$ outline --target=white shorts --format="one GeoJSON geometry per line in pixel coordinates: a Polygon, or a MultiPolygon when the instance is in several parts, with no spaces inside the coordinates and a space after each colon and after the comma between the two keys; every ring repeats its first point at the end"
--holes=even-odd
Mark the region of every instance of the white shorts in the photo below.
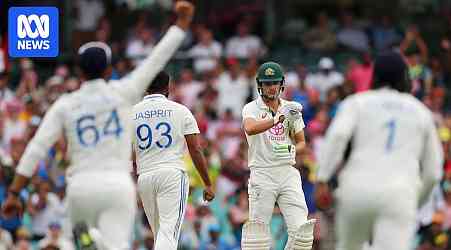
{"type": "Polygon", "coordinates": [[[105,171],[101,172],[92,172],[80,173],[70,178],[67,189],[67,195],[69,215],[72,226],[83,221],[87,223],[89,227],[94,227],[98,229],[106,243],[121,249],[130,249],[132,232],[136,211],[136,192],[135,185],[129,173],[125,172],[120,172],[105,171]]]}
{"type": "Polygon", "coordinates": [[[183,170],[168,167],[150,171],[139,175],[138,180],[138,188],[147,218],[154,234],[155,244],[155,249],[176,250],[180,233],[180,229],[183,222],[189,191],[189,183],[187,174],[183,170]]]}
{"type": "Polygon", "coordinates": [[[370,186],[360,186],[352,188],[341,188],[336,192],[337,200],[336,228],[337,236],[337,250],[361,250],[365,242],[372,242],[371,250],[407,250],[411,249],[415,230],[416,216],[416,203],[417,199],[415,195],[395,191],[387,192],[379,192],[370,190],[370,186]]]}
{"type": "Polygon", "coordinates": [[[302,183],[300,173],[297,169],[291,166],[284,167],[264,168],[255,168],[251,169],[250,177],[248,185],[249,207],[249,219],[269,224],[272,216],[275,204],[277,202],[288,228],[288,232],[291,234],[295,233],[301,225],[307,221],[308,212],[302,187],[302,183]]]}

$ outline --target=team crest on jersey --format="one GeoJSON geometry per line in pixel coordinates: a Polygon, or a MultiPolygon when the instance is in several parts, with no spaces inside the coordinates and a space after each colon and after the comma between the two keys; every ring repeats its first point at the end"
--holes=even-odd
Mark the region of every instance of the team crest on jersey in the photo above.
{"type": "Polygon", "coordinates": [[[270,129],[269,132],[274,135],[279,136],[284,134],[284,127],[282,123],[279,123],[277,124],[270,129]]]}

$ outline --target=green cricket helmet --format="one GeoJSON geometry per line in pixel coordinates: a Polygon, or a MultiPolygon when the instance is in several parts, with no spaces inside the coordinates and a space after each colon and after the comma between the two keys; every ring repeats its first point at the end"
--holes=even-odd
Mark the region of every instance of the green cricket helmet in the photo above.
{"type": "Polygon", "coordinates": [[[257,72],[256,82],[257,82],[258,93],[263,97],[265,97],[271,99],[278,97],[283,90],[284,88],[284,73],[282,67],[277,63],[269,61],[261,65],[260,66],[257,72]],[[278,94],[274,97],[270,97],[263,94],[262,86],[265,84],[273,84],[275,83],[279,83],[281,87],[278,94]]]}

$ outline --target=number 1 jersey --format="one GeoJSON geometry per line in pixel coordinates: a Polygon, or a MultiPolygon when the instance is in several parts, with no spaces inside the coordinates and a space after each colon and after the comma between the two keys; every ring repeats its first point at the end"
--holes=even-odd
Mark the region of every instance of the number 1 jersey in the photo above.
{"type": "Polygon", "coordinates": [[[186,149],[185,135],[194,134],[198,134],[199,130],[195,119],[189,109],[182,105],[167,99],[164,95],[157,94],[153,94],[147,96],[139,103],[134,106],[132,119],[134,124],[133,148],[136,154],[137,172],[141,174],[155,169],[169,167],[185,170],[183,159],[186,149]]]}
{"type": "Polygon", "coordinates": [[[318,181],[328,181],[336,171],[349,141],[351,142],[351,152],[339,176],[341,186],[354,185],[372,186],[378,190],[384,187],[402,186],[415,191],[419,185],[420,177],[429,176],[439,176],[442,166],[442,149],[435,127],[432,114],[424,105],[412,96],[407,94],[388,89],[379,89],[356,94],[345,99],[340,106],[336,115],[327,132],[325,140],[321,145],[321,153],[319,159],[318,181]]]}

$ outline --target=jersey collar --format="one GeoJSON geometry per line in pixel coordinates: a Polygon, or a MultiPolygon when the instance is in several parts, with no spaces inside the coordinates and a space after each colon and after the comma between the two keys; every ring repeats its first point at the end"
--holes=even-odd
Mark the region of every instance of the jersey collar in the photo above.
{"type": "MultiPolygon", "coordinates": [[[[256,101],[256,103],[259,109],[260,109],[270,112],[270,108],[266,105],[262,99],[262,97],[258,97],[256,101]]],[[[279,98],[280,102],[279,109],[286,104],[287,101],[281,98],[279,98]]]]}
{"type": "Polygon", "coordinates": [[[150,99],[161,98],[165,98],[167,97],[162,94],[149,94],[151,95],[147,95],[142,99],[150,99]]]}
{"type": "Polygon", "coordinates": [[[107,83],[106,82],[104,79],[99,78],[97,79],[89,80],[82,83],[80,89],[87,89],[89,90],[97,88],[100,86],[106,86],[107,83]]]}

